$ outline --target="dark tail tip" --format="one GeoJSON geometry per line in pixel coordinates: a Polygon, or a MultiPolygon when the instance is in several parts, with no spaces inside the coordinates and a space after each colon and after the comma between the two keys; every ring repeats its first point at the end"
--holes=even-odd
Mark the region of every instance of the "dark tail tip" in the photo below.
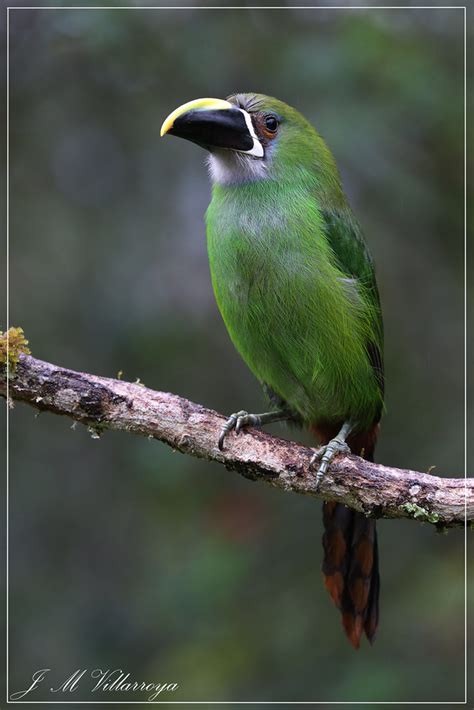
{"type": "Polygon", "coordinates": [[[369,641],[373,644],[378,623],[379,576],[378,565],[378,553],[375,521],[340,504],[326,502],[323,507],[323,515],[325,531],[323,537],[324,554],[323,571],[325,584],[334,602],[341,612],[344,630],[354,648],[359,649],[361,636],[365,633],[369,641]]]}

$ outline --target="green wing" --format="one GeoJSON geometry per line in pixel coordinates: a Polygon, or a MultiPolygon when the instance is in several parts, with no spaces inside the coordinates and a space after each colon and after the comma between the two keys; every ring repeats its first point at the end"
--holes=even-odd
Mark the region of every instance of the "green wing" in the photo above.
{"type": "Polygon", "coordinates": [[[358,292],[363,291],[364,297],[370,305],[375,322],[375,329],[377,333],[377,342],[368,342],[366,346],[369,359],[374,370],[382,395],[384,391],[383,342],[383,325],[380,299],[376,281],[374,263],[359,226],[349,209],[339,212],[321,211],[325,226],[327,238],[336,258],[338,266],[346,277],[354,280],[358,292]]]}

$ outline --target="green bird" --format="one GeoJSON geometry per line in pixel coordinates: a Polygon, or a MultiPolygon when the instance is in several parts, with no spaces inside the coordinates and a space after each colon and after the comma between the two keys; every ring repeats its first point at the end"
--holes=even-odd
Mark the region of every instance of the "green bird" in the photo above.
{"type": "MultiPolygon", "coordinates": [[[[256,415],[243,410],[231,415],[223,429],[218,443],[222,449],[230,431],[286,419],[310,428],[322,444],[309,463],[318,465],[318,482],[336,454],[350,451],[372,461],[383,405],[383,325],[373,261],[345,195],[334,158],[320,135],[298,111],[277,99],[253,93],[231,95],[228,99],[197,99],[175,109],[164,122],[160,133],[185,138],[209,150],[208,166],[212,184],[212,199],[206,214],[208,255],[215,298],[233,343],[270,398],[274,410],[256,415]]],[[[356,649],[364,632],[372,643],[378,623],[379,573],[375,522],[341,504],[324,503],[323,571],[326,587],[341,612],[344,630],[356,649]]]]}

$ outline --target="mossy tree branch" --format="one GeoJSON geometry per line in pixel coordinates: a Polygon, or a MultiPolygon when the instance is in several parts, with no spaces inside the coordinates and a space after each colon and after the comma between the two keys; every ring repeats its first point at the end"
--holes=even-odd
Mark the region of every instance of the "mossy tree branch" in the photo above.
{"type": "Polygon", "coordinates": [[[108,429],[143,435],[163,442],[182,453],[217,462],[251,480],[262,480],[275,487],[327,500],[340,502],[375,518],[410,518],[434,524],[439,528],[459,526],[474,519],[474,479],[443,478],[419,472],[394,468],[372,463],[355,456],[339,456],[332,464],[319,489],[316,485],[316,474],[307,468],[312,451],[308,448],[253,429],[237,437],[232,433],[226,440],[226,448],[221,452],[217,447],[218,435],[225,419],[222,415],[176,395],[151,390],[139,384],[72,371],[34,358],[18,351],[14,369],[7,378],[5,365],[0,376],[0,394],[13,400],[25,402],[40,410],[66,416],[87,426],[94,432],[100,433],[108,429]]]}

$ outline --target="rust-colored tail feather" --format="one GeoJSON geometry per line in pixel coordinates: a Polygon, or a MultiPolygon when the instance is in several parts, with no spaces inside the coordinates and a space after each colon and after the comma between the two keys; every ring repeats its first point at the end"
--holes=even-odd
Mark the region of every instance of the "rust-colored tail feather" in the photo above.
{"type": "MultiPolygon", "coordinates": [[[[325,532],[323,536],[324,556],[322,569],[325,585],[334,602],[341,612],[343,626],[348,637],[354,647],[359,648],[361,637],[364,631],[371,644],[374,640],[379,616],[379,593],[380,585],[376,526],[375,521],[341,504],[331,502],[323,504],[323,519],[325,532]]],[[[373,460],[373,453],[378,427],[374,427],[371,432],[348,441],[352,451],[360,452],[366,459],[373,460]]],[[[322,436],[318,430],[320,438],[328,439],[328,435],[322,436]]]]}
{"type": "Polygon", "coordinates": [[[375,521],[367,518],[362,514],[352,510],[341,504],[333,503],[325,503],[323,507],[323,516],[325,531],[323,537],[324,554],[323,571],[325,585],[337,607],[341,610],[344,629],[353,646],[358,649],[364,630],[370,642],[374,640],[378,619],[379,578],[377,541],[375,521]]]}

